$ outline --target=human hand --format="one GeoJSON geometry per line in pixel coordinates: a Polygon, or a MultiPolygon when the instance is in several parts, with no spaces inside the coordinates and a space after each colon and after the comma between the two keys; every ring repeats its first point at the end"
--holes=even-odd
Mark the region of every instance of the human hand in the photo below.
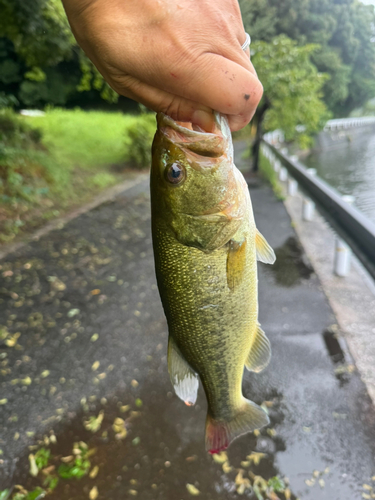
{"type": "Polygon", "coordinates": [[[242,51],[241,46],[246,40],[238,0],[62,0],[76,40],[112,88],[120,94],[135,100],[155,111],[161,111],[179,121],[191,121],[206,130],[212,130],[214,123],[212,109],[228,115],[230,127],[234,131],[243,128],[251,119],[261,98],[263,89],[249,58],[249,49],[242,51]]]}

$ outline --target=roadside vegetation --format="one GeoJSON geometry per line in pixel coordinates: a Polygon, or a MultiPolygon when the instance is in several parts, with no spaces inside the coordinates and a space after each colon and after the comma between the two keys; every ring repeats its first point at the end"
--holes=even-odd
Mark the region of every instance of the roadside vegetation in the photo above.
{"type": "Polygon", "coordinates": [[[44,116],[34,117],[23,117],[8,109],[2,109],[0,113],[0,243],[11,242],[17,235],[36,228],[48,220],[58,216],[89,200],[93,195],[134,175],[134,169],[147,168],[150,163],[150,148],[155,126],[155,117],[149,113],[135,116],[117,113],[73,111],[58,109],[48,110],[44,116]]]}
{"type": "Polygon", "coordinates": [[[285,197],[283,190],[278,180],[277,174],[274,170],[269,160],[264,156],[260,153],[259,166],[259,170],[262,177],[266,179],[270,184],[273,190],[276,197],[279,201],[284,201],[285,197]]]}

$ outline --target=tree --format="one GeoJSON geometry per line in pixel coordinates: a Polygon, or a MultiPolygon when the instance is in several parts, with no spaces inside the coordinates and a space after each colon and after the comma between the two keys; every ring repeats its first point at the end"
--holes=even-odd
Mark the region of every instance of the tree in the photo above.
{"type": "Polygon", "coordinates": [[[330,79],[325,82],[323,89],[324,99],[328,108],[337,116],[346,116],[355,108],[360,106],[375,95],[375,9],[373,5],[365,5],[357,0],[282,0],[239,0],[244,16],[244,25],[254,40],[271,41],[274,35],[285,34],[302,45],[309,43],[319,44],[321,48],[312,54],[311,59],[320,71],[330,75],[330,79]],[[267,21],[267,29],[258,29],[267,21]]]}
{"type": "Polygon", "coordinates": [[[77,45],[70,29],[61,0],[0,0],[0,107],[19,102],[28,106],[42,106],[48,103],[64,105],[69,98],[78,91],[98,90],[102,97],[112,102],[117,99],[117,94],[107,85],[96,69],[77,45]]]}
{"type": "Polygon", "coordinates": [[[319,46],[310,44],[303,46],[281,34],[270,43],[264,42],[255,42],[252,46],[252,59],[264,88],[264,95],[255,115],[253,122],[256,126],[256,137],[253,147],[254,165],[255,171],[258,165],[260,141],[264,132],[268,130],[282,129],[285,134],[286,140],[297,140],[302,146],[306,146],[310,140],[310,136],[320,130],[329,116],[325,105],[322,99],[322,87],[327,80],[328,76],[319,72],[311,59],[313,54],[319,50],[319,46]]]}

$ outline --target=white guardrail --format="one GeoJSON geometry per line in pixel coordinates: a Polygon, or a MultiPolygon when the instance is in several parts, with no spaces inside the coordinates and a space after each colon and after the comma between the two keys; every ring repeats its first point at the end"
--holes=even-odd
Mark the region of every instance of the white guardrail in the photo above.
{"type": "Polygon", "coordinates": [[[299,162],[297,156],[289,156],[287,149],[276,142],[281,138],[280,131],[276,131],[265,135],[261,147],[261,154],[270,162],[280,181],[286,183],[286,189],[289,196],[296,196],[300,184],[302,188],[300,192],[302,199],[302,219],[307,222],[314,220],[315,202],[322,209],[325,219],[330,223],[336,234],[334,271],[336,275],[343,277],[348,275],[350,270],[350,257],[353,250],[369,272],[375,279],[375,225],[353,206],[354,198],[350,196],[342,196],[316,175],[316,169],[309,169],[299,162]]]}
{"type": "MultiPolygon", "coordinates": [[[[344,118],[342,119],[334,119],[327,121],[327,122],[323,130],[326,131],[337,131],[360,127],[371,126],[371,125],[375,126],[375,116],[373,117],[344,118]]],[[[285,137],[283,131],[278,129],[264,135],[264,139],[268,142],[274,145],[282,143],[285,141],[285,137]]],[[[303,129],[303,126],[299,125],[297,128],[303,129]]]]}
{"type": "Polygon", "coordinates": [[[366,126],[371,125],[375,125],[375,117],[360,117],[356,118],[352,118],[336,119],[329,120],[326,124],[324,128],[325,131],[334,131],[346,129],[350,128],[366,126]]]}

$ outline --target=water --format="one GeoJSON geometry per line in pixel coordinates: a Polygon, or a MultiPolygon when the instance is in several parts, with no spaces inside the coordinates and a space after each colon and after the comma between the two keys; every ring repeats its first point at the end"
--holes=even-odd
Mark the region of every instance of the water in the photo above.
{"type": "Polygon", "coordinates": [[[330,185],[338,190],[342,194],[355,196],[355,206],[371,220],[375,223],[375,134],[364,131],[364,134],[350,142],[340,144],[336,148],[314,153],[304,160],[305,165],[316,169],[318,175],[330,185]]]}

